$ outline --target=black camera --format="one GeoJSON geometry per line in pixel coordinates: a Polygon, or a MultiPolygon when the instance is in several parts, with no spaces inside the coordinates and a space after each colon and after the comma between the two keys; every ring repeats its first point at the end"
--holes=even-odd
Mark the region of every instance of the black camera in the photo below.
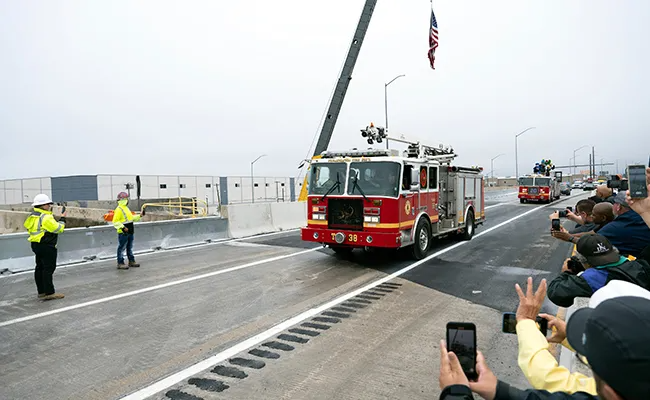
{"type": "Polygon", "coordinates": [[[619,176],[615,175],[613,175],[607,182],[607,187],[613,189],[617,189],[621,191],[625,191],[629,190],[628,180],[622,180],[619,176]]]}
{"type": "Polygon", "coordinates": [[[572,274],[576,275],[580,272],[585,271],[585,269],[583,265],[576,256],[572,256],[567,262],[567,266],[569,270],[572,274]]]}

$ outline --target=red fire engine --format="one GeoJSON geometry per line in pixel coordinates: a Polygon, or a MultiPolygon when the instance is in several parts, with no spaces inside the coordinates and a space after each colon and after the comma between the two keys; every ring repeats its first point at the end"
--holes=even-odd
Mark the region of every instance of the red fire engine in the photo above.
{"type": "Polygon", "coordinates": [[[519,187],[518,198],[520,199],[520,203],[525,203],[531,201],[540,201],[549,203],[560,198],[561,194],[560,184],[562,181],[562,172],[555,172],[555,176],[549,176],[540,174],[536,174],[524,176],[518,179],[519,187]]]}
{"type": "MultiPolygon", "coordinates": [[[[391,137],[390,141],[408,144],[408,149],[401,156],[397,150],[381,150],[373,149],[338,152],[324,151],[319,158],[311,160],[309,173],[307,207],[308,215],[307,227],[302,228],[302,240],[320,243],[328,246],[338,253],[348,252],[355,248],[400,248],[410,246],[414,257],[420,260],[427,255],[433,238],[445,235],[456,234],[464,240],[471,240],[477,226],[485,221],[483,168],[452,166],[451,161],[457,156],[450,148],[434,147],[391,137]]],[[[388,138],[385,129],[372,126],[360,130],[370,145],[388,138]]]]}

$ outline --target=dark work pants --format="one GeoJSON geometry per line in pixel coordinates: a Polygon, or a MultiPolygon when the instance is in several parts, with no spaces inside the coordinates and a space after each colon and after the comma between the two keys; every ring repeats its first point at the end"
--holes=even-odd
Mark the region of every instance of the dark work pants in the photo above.
{"type": "Polygon", "coordinates": [[[32,243],[31,246],[35,255],[36,263],[35,271],[34,275],[38,293],[48,295],[56,293],[53,283],[53,274],[56,268],[57,253],[57,249],[55,246],[38,243],[32,243]]]}
{"type": "Polygon", "coordinates": [[[117,258],[118,264],[124,264],[124,251],[126,247],[127,258],[131,262],[135,262],[135,258],[133,252],[133,246],[134,234],[127,234],[121,233],[123,234],[118,234],[118,241],[117,258]]]}

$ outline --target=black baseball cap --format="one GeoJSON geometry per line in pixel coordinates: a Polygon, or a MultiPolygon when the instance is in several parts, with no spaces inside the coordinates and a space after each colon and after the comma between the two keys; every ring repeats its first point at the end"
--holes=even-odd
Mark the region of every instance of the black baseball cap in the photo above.
{"type": "Polygon", "coordinates": [[[620,255],[614,248],[610,241],[602,235],[594,234],[590,234],[581,236],[576,246],[576,251],[585,258],[589,264],[595,267],[615,263],[620,260],[620,255]]]}
{"type": "Polygon", "coordinates": [[[650,341],[647,336],[650,331],[650,299],[630,295],[606,300],[594,308],[581,308],[570,317],[567,326],[567,340],[576,352],[586,357],[593,372],[627,400],[636,400],[647,399],[650,392],[650,380],[647,375],[650,370],[650,341]]]}

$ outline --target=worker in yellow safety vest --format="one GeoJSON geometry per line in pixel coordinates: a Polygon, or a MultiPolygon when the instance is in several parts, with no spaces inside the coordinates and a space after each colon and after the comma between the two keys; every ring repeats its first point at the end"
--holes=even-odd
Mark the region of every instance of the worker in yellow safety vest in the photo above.
{"type": "Polygon", "coordinates": [[[118,235],[117,266],[118,269],[129,269],[129,267],[138,267],[141,265],[136,262],[133,253],[134,229],[134,222],[138,222],[145,214],[144,209],[141,215],[134,215],[128,207],[129,194],[122,192],[117,195],[118,207],[114,210],[113,221],[113,225],[117,230],[118,235]],[[129,260],[128,265],[124,263],[124,258],[123,254],[125,249],[129,260]]]}
{"type": "Polygon", "coordinates": [[[53,274],[56,268],[58,235],[64,231],[66,211],[64,211],[59,221],[56,220],[53,215],[53,208],[54,204],[46,194],[38,194],[34,199],[32,206],[34,207],[33,211],[23,224],[29,233],[28,240],[35,255],[36,266],[34,275],[38,293],[38,298],[45,300],[52,300],[65,298],[63,293],[56,293],[53,283],[53,274]]]}

